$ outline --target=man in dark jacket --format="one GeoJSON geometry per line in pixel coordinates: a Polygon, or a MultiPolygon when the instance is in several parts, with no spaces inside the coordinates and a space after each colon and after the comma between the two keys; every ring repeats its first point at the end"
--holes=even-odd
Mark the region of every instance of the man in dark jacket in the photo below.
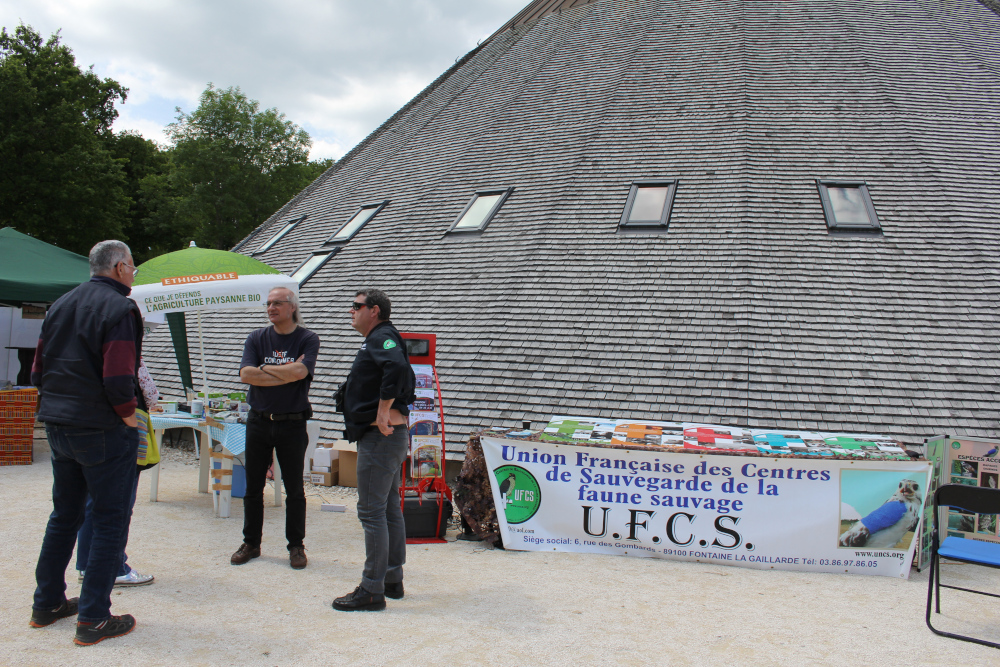
{"type": "Polygon", "coordinates": [[[343,611],[380,610],[386,608],[385,598],[403,598],[403,565],[405,561],[405,529],[398,491],[402,464],[407,454],[409,441],[407,424],[408,406],[414,399],[415,378],[402,337],[390,321],[391,305],[386,293],[376,289],[366,289],[357,292],[351,308],[352,326],[365,337],[344,387],[344,408],[345,434],[348,440],[357,444],[358,515],[365,532],[366,558],[361,583],[353,592],[334,601],[332,608],[343,611]]]}
{"type": "Polygon", "coordinates": [[[40,393],[38,419],[45,423],[53,471],[53,504],[36,569],[36,587],[30,625],[41,628],[65,617],[79,615],[74,643],[85,646],[129,633],[136,625],[132,615],[111,616],[110,595],[128,536],[139,437],[135,412],[138,403],[136,374],[141,350],[142,332],[141,315],[135,303],[128,298],[137,271],[127,244],[115,240],[98,243],[89,253],[91,279],[58,299],[48,311],[36,351],[31,380],[40,393]],[[65,574],[83,519],[88,491],[93,501],[93,534],[90,555],[79,598],[65,599],[65,574]]]}

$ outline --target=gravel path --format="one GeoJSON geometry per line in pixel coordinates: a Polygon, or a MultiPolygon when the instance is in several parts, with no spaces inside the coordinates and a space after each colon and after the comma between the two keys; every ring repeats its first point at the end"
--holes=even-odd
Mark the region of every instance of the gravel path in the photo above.
{"type": "MultiPolygon", "coordinates": [[[[133,613],[139,624],[130,635],[85,648],[72,645],[73,623],[67,619],[45,629],[29,629],[33,571],[50,505],[51,472],[45,440],[37,440],[33,466],[0,467],[0,498],[5,515],[0,528],[0,558],[6,565],[0,593],[0,665],[505,665],[811,665],[834,664],[869,665],[996,665],[999,651],[935,636],[923,625],[926,575],[914,572],[908,582],[882,577],[767,571],[616,556],[490,550],[477,543],[454,541],[441,545],[409,546],[405,598],[380,613],[339,613],[329,608],[332,598],[350,591],[359,581],[364,552],[354,489],[314,487],[310,490],[306,543],[309,567],[301,572],[289,568],[283,538],[283,509],[266,508],[263,556],[239,568],[229,565],[229,556],[241,543],[242,501],[234,498],[232,519],[213,518],[211,497],[197,493],[197,468],[191,453],[166,450],[157,503],[149,503],[149,473],[142,474],[129,547],[130,564],[157,577],[152,586],[113,591],[113,613],[133,613]],[[320,512],[323,501],[348,505],[347,513],[320,512]]],[[[1000,639],[1000,612],[989,598],[947,591],[945,610],[970,620],[941,619],[945,627],[1000,639]]],[[[946,565],[946,576],[1000,591],[1000,571],[946,565]]],[[[68,581],[69,595],[79,594],[74,575],[68,581]]]]}

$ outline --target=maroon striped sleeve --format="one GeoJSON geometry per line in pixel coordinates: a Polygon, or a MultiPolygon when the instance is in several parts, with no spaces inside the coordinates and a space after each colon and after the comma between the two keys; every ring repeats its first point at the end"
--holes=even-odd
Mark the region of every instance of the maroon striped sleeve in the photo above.
{"type": "Polygon", "coordinates": [[[37,344],[31,371],[31,383],[37,388],[41,387],[43,372],[43,338],[40,337],[37,344]]]}
{"type": "Polygon", "coordinates": [[[103,357],[103,382],[106,394],[113,408],[120,417],[127,418],[133,415],[138,404],[135,391],[136,381],[136,331],[133,313],[130,312],[107,333],[102,349],[103,357]]]}

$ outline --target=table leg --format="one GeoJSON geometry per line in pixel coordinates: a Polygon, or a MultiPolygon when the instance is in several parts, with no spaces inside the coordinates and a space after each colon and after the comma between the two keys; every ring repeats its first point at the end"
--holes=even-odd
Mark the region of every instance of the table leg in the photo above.
{"type": "Polygon", "coordinates": [[[210,454],[212,461],[212,468],[211,473],[213,480],[212,488],[213,500],[213,505],[217,516],[221,518],[229,518],[231,509],[231,497],[233,466],[233,455],[227,451],[217,452],[213,450],[210,454]],[[219,460],[219,468],[215,467],[214,462],[219,460]]]}
{"type": "Polygon", "coordinates": [[[275,496],[274,507],[281,507],[282,505],[281,487],[282,483],[282,476],[281,469],[276,456],[275,455],[273,462],[273,476],[275,496]]]}
{"type": "Polygon", "coordinates": [[[220,510],[219,514],[220,518],[229,518],[231,513],[231,496],[233,468],[233,456],[229,453],[225,454],[222,462],[223,475],[223,480],[225,483],[220,486],[219,493],[219,504],[220,510]]]}
{"type": "Polygon", "coordinates": [[[192,429],[194,435],[196,446],[200,448],[200,461],[199,482],[198,491],[202,493],[208,493],[209,473],[211,454],[211,439],[209,436],[202,434],[196,429],[192,429]]]}
{"type": "MultiPolygon", "coordinates": [[[[158,502],[158,485],[160,468],[163,466],[162,455],[160,463],[152,468],[150,472],[150,502],[158,502]]],[[[154,436],[161,447],[161,453],[163,448],[163,439],[164,429],[156,429],[154,432],[154,436]]]]}

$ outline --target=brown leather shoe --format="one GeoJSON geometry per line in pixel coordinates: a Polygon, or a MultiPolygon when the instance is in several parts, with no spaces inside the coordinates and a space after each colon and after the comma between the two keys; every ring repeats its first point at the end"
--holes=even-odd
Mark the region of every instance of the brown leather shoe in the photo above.
{"type": "Polygon", "coordinates": [[[289,552],[290,566],[294,569],[304,569],[307,565],[307,558],[304,552],[304,546],[296,546],[294,547],[290,547],[289,552]]]}
{"type": "Polygon", "coordinates": [[[231,557],[231,564],[236,565],[241,565],[246,563],[255,558],[260,556],[261,552],[259,547],[252,547],[244,542],[240,547],[231,557]]]}
{"type": "Polygon", "coordinates": [[[383,610],[387,607],[384,594],[374,594],[369,592],[360,585],[351,593],[333,600],[332,606],[335,610],[344,611],[378,611],[383,610]]]}

